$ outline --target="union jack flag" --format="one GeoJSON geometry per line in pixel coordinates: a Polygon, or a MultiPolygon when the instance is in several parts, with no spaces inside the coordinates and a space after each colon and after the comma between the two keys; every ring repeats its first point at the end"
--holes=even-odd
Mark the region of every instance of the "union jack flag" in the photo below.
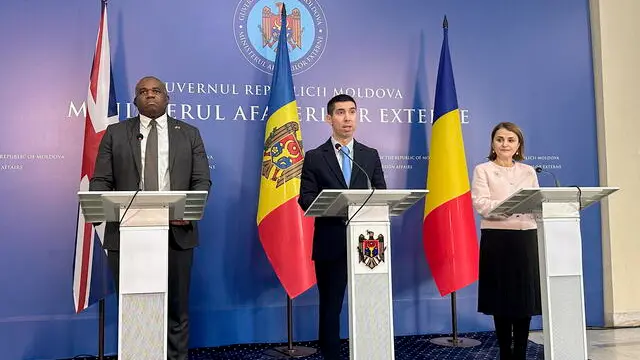
{"type": "MultiPolygon", "coordinates": [[[[93,175],[99,144],[108,125],[118,122],[118,112],[111,68],[110,51],[108,31],[106,2],[103,2],[97,40],[90,77],[87,99],[85,106],[86,117],[79,191],[89,191],[89,181],[93,175]]],[[[86,222],[82,213],[78,208],[77,231],[73,272],[73,290],[76,314],[114,292],[112,284],[112,278],[108,269],[106,253],[101,246],[104,235],[104,223],[96,227],[86,222]]]]}

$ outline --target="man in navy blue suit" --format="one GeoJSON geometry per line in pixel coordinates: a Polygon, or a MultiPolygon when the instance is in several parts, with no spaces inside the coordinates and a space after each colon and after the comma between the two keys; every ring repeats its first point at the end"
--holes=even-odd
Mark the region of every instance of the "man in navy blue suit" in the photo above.
{"type": "MultiPolygon", "coordinates": [[[[301,177],[300,194],[298,203],[305,212],[323,189],[368,189],[367,177],[357,166],[353,165],[349,156],[364,169],[371,180],[371,185],[376,189],[387,189],[379,155],[376,149],[368,147],[354,140],[353,136],[357,126],[358,118],[356,101],[349,95],[341,94],[334,97],[328,102],[326,121],[332,128],[332,137],[317,148],[309,151],[305,155],[301,177]]],[[[340,347],[340,314],[347,283],[347,240],[346,217],[323,217],[315,219],[312,259],[314,260],[319,298],[319,341],[321,352],[326,360],[338,360],[340,347]]]]}

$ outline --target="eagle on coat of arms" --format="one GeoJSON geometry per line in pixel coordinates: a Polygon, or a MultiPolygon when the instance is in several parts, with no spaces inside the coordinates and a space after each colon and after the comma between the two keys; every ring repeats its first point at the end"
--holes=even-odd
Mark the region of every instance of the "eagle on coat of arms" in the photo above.
{"type": "Polygon", "coordinates": [[[384,253],[386,249],[384,245],[384,237],[381,233],[374,239],[374,231],[366,230],[367,236],[366,238],[363,234],[359,235],[359,244],[358,248],[359,258],[359,262],[363,263],[371,269],[373,269],[382,262],[385,261],[384,253]]]}
{"type": "Polygon", "coordinates": [[[291,121],[279,127],[275,127],[266,139],[263,154],[262,169],[261,173],[263,177],[276,182],[276,188],[282,185],[289,180],[301,176],[304,154],[302,148],[302,143],[297,136],[301,126],[297,122],[291,121]]]}
{"type": "MultiPolygon", "coordinates": [[[[276,5],[278,9],[277,13],[273,13],[269,6],[265,6],[262,11],[262,25],[258,27],[262,35],[262,41],[263,47],[269,46],[271,49],[277,43],[282,25],[281,22],[281,15],[283,6],[283,2],[277,2],[276,5]]],[[[303,30],[301,22],[301,13],[298,8],[294,8],[286,18],[287,23],[286,36],[288,44],[291,46],[292,50],[296,48],[302,49],[302,34],[303,30]]]]}

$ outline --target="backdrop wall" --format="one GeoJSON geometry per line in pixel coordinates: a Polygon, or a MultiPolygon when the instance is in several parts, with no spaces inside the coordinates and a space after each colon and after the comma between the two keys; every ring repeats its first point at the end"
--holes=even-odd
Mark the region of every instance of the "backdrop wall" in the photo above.
{"type": "MultiPolygon", "coordinates": [[[[499,121],[514,121],[524,129],[527,142],[527,162],[555,172],[562,184],[598,185],[598,167],[588,3],[584,0],[511,2],[506,0],[469,1],[284,0],[288,10],[298,8],[302,15],[301,48],[291,53],[305,149],[316,147],[328,138],[330,127],[322,122],[327,100],[338,91],[356,96],[361,113],[357,139],[379,149],[390,188],[425,188],[430,120],[442,34],[442,17],[448,15],[451,53],[462,118],[469,172],[488,155],[490,130],[499,121]]],[[[111,0],[109,6],[111,50],[116,91],[122,117],[133,115],[132,90],[139,77],[152,74],[166,81],[171,98],[170,114],[200,128],[210,160],[213,185],[201,232],[201,246],[196,250],[191,297],[192,347],[286,340],[286,297],[263,252],[255,224],[264,123],[273,50],[261,42],[262,8],[278,11],[274,0],[172,1],[111,0]]],[[[83,109],[99,19],[99,1],[70,0],[62,2],[5,0],[0,6],[0,43],[2,47],[0,101],[4,117],[0,141],[0,193],[5,204],[0,213],[3,247],[0,257],[0,337],[9,358],[49,358],[96,352],[97,309],[74,315],[71,282],[84,117],[83,109]]],[[[450,332],[450,300],[439,296],[423,255],[421,237],[422,202],[406,214],[393,220],[395,325],[396,335],[450,332]]],[[[582,220],[587,324],[603,325],[601,230],[598,205],[585,211],[582,220]]],[[[316,339],[317,293],[314,287],[294,301],[295,340],[316,339]]],[[[476,284],[458,293],[459,328],[461,332],[492,330],[492,318],[476,313],[476,284]]],[[[116,352],[116,309],[112,297],[107,303],[107,352],[116,352]]],[[[553,180],[547,175],[540,175],[541,186],[553,186],[553,180]]],[[[347,334],[347,312],[343,313],[343,335],[347,334]]]]}

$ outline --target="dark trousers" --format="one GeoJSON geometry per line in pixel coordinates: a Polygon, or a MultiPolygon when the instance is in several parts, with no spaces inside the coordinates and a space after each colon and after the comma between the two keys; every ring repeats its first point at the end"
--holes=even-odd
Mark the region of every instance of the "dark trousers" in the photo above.
{"type": "Polygon", "coordinates": [[[340,315],[344,298],[347,282],[347,260],[346,255],[336,260],[324,261],[314,261],[319,297],[319,341],[320,349],[325,360],[336,360],[340,359],[340,315]]]}
{"type": "Polygon", "coordinates": [[[500,360],[526,360],[526,351],[528,340],[531,317],[514,318],[499,316],[494,316],[494,322],[500,350],[500,360]]]}
{"type": "MultiPolygon", "coordinates": [[[[193,249],[182,250],[176,245],[170,230],[169,233],[168,280],[168,336],[167,334],[168,356],[168,360],[187,360],[188,356],[189,334],[189,314],[188,312],[191,271],[193,260],[193,249]]],[[[119,251],[108,250],[108,257],[109,265],[113,273],[117,292],[119,288],[119,251]]]]}

